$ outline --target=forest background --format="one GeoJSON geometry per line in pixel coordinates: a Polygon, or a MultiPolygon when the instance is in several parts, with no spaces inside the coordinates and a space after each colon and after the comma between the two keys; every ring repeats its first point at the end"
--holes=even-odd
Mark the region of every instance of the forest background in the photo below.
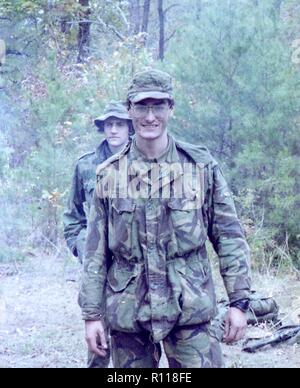
{"type": "Polygon", "coordinates": [[[298,0],[105,0],[34,0],[0,0],[0,34],[1,44],[0,89],[0,215],[0,262],[24,259],[33,249],[55,249],[62,241],[62,212],[67,200],[74,163],[79,156],[94,149],[99,140],[92,120],[102,112],[105,105],[110,99],[125,99],[128,83],[135,72],[148,66],[162,69],[171,73],[175,81],[176,110],[170,129],[177,137],[195,144],[205,144],[221,164],[232,189],[252,249],[253,265],[259,269],[285,264],[300,268],[299,192],[300,62],[300,6],[298,0]]]}

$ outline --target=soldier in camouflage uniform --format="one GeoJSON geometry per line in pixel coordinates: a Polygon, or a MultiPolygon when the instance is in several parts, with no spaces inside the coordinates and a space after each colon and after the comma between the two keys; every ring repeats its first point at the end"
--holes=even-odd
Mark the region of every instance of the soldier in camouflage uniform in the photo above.
{"type": "Polygon", "coordinates": [[[100,165],[97,170],[97,182],[89,219],[83,278],[79,298],[86,330],[86,339],[90,351],[105,357],[107,346],[104,326],[109,325],[112,342],[112,355],[115,367],[133,368],[140,367],[153,368],[158,366],[162,342],[170,367],[194,368],[223,366],[220,344],[221,339],[211,323],[216,313],[216,301],[210,265],[204,245],[208,237],[220,260],[220,269],[229,298],[230,305],[225,324],[225,339],[228,343],[244,337],[247,322],[245,313],[248,309],[250,288],[249,265],[249,249],[236,213],[231,194],[218,165],[205,147],[178,142],[167,131],[167,123],[173,111],[174,103],[170,76],[163,72],[152,70],[139,73],[134,78],[128,92],[128,107],[136,135],[123,151],[100,165]],[[184,187],[189,189],[178,195],[178,182],[185,178],[184,187]],[[185,166],[190,168],[186,173],[185,166]]]}
{"type": "MultiPolygon", "coordinates": [[[[82,264],[86,236],[87,220],[87,214],[89,211],[94,189],[96,178],[96,167],[104,161],[122,149],[128,141],[129,135],[133,135],[133,127],[126,106],[120,102],[111,102],[106,107],[103,115],[94,121],[100,133],[104,133],[104,139],[100,144],[95,151],[86,154],[79,158],[74,171],[71,190],[67,209],[64,214],[64,235],[68,246],[72,252],[79,260],[82,264]]],[[[96,355],[90,352],[88,364],[91,367],[103,367],[109,360],[108,356],[106,360],[95,356],[96,355]]]]}
{"type": "Polygon", "coordinates": [[[86,211],[89,211],[94,189],[96,177],[96,169],[98,165],[122,149],[128,141],[129,135],[133,135],[133,127],[126,108],[124,104],[120,102],[111,102],[105,107],[104,114],[94,121],[100,133],[104,133],[105,137],[95,151],[86,154],[79,158],[74,171],[70,196],[67,209],[64,214],[64,234],[67,244],[71,251],[79,260],[82,264],[83,253],[86,235],[87,221],[86,211]]]}

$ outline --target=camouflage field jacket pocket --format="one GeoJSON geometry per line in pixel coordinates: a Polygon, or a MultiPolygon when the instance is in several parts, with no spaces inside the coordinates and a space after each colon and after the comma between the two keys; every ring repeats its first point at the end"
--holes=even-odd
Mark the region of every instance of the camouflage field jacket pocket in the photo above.
{"type": "Polygon", "coordinates": [[[106,296],[106,312],[108,322],[111,329],[129,332],[136,332],[141,330],[137,325],[136,320],[136,311],[138,302],[137,287],[136,279],[139,275],[141,270],[141,266],[137,264],[132,264],[124,262],[121,263],[115,260],[109,270],[107,279],[106,296]]]}
{"type": "Polygon", "coordinates": [[[110,205],[109,218],[109,248],[115,256],[122,258],[138,260],[143,256],[150,247],[148,244],[155,242],[158,251],[158,255],[164,257],[169,260],[175,257],[181,257],[190,252],[198,250],[199,247],[203,246],[207,238],[207,233],[203,222],[202,209],[197,199],[183,199],[173,198],[165,200],[142,201],[138,201],[128,198],[124,199],[120,198],[111,199],[110,205]]]}
{"type": "Polygon", "coordinates": [[[183,255],[187,252],[197,249],[205,243],[207,236],[206,230],[203,223],[202,213],[202,209],[197,199],[181,199],[173,198],[168,201],[170,220],[170,230],[172,233],[172,238],[176,246],[176,250],[179,256],[183,255]]]}
{"type": "Polygon", "coordinates": [[[113,252],[125,258],[130,259],[132,254],[133,236],[134,236],[133,229],[134,215],[136,206],[132,199],[126,199],[118,198],[112,200],[111,205],[110,217],[109,222],[109,249],[113,252]]]}
{"type": "Polygon", "coordinates": [[[210,265],[208,259],[196,254],[185,260],[178,260],[174,262],[174,268],[178,275],[178,279],[180,292],[179,301],[181,312],[178,323],[181,325],[186,325],[197,324],[203,322],[207,322],[214,316],[215,310],[215,294],[213,288],[210,265]]]}

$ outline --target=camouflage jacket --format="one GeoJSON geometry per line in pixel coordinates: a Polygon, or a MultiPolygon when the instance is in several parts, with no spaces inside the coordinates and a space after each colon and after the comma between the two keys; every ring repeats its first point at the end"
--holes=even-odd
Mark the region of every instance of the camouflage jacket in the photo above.
{"type": "Polygon", "coordinates": [[[96,179],[96,167],[112,155],[106,140],[103,140],[94,152],[87,153],[78,159],[73,176],[71,189],[69,197],[68,205],[63,217],[64,227],[64,235],[68,246],[74,255],[79,257],[79,258],[82,263],[82,258],[86,236],[87,220],[87,214],[89,211],[95,185],[96,179]]]}
{"type": "MultiPolygon", "coordinates": [[[[140,332],[142,327],[152,333],[154,340],[159,341],[167,335],[175,325],[183,326],[208,322],[215,316],[216,310],[215,293],[205,243],[208,237],[219,257],[220,269],[230,302],[249,297],[250,288],[249,265],[249,250],[240,224],[238,220],[230,192],[218,165],[205,148],[179,142],[170,137],[168,151],[159,160],[147,161],[138,150],[134,141],[119,154],[104,162],[97,170],[97,184],[93,198],[89,221],[83,277],[79,298],[84,320],[97,320],[104,317],[112,329],[127,332],[140,332]],[[132,170],[136,161],[143,164],[144,174],[140,172],[139,181],[147,177],[148,167],[154,163],[160,166],[170,163],[199,165],[201,170],[194,169],[193,174],[201,173],[203,186],[201,206],[194,206],[199,199],[199,192],[188,198],[164,198],[152,196],[148,198],[116,197],[101,195],[107,178],[112,176],[111,167],[120,168],[125,159],[132,170]]],[[[171,186],[171,192],[180,176],[180,172],[168,175],[166,180],[163,170],[158,177],[161,189],[166,182],[171,186]]],[[[154,183],[147,181],[148,186],[154,183]]]]}

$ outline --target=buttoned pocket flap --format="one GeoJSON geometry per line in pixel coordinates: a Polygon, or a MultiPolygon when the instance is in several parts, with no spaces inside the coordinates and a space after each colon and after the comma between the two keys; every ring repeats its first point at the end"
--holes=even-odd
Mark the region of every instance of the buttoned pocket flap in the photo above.
{"type": "Polygon", "coordinates": [[[195,210],[201,208],[200,203],[196,198],[190,199],[186,199],[172,198],[168,203],[169,208],[173,209],[171,210],[188,211],[195,210]]]}
{"type": "Polygon", "coordinates": [[[118,214],[120,214],[124,212],[130,212],[128,213],[134,212],[136,206],[134,202],[133,201],[129,199],[124,199],[121,198],[113,200],[112,205],[112,207],[116,210],[118,214]]]}
{"type": "Polygon", "coordinates": [[[109,285],[114,292],[120,292],[126,289],[129,284],[133,278],[134,279],[137,275],[137,269],[135,266],[129,267],[123,267],[117,263],[113,264],[108,273],[108,277],[107,278],[109,285]]]}

